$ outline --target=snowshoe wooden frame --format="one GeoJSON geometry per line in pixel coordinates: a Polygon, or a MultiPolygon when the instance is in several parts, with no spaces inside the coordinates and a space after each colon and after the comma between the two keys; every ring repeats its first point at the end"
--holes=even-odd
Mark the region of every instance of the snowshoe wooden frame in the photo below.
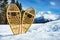
{"type": "Polygon", "coordinates": [[[6,16],[7,14],[7,19],[11,29],[14,35],[19,34],[21,34],[21,13],[19,9],[16,5],[17,4],[13,4],[13,3],[9,5],[7,11],[6,16]]]}
{"type": "Polygon", "coordinates": [[[7,19],[11,29],[14,35],[19,34],[26,33],[30,27],[34,20],[35,12],[36,11],[32,8],[28,8],[27,11],[26,9],[22,17],[21,16],[22,13],[21,13],[19,9],[16,5],[17,4],[13,4],[13,3],[9,5],[7,11],[6,16],[7,14],[7,19]]]}
{"type": "Polygon", "coordinates": [[[27,11],[26,9],[23,15],[22,22],[22,33],[26,33],[30,27],[34,20],[35,12],[36,11],[32,8],[28,8],[27,11]]]}

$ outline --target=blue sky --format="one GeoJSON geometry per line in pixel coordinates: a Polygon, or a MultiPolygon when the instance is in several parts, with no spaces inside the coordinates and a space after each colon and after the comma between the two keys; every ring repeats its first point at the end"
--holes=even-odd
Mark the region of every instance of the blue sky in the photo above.
{"type": "Polygon", "coordinates": [[[54,14],[60,14],[60,0],[18,0],[20,4],[21,2],[23,9],[28,9],[26,8],[33,7],[36,11],[37,14],[39,11],[50,11],[54,14]]]}

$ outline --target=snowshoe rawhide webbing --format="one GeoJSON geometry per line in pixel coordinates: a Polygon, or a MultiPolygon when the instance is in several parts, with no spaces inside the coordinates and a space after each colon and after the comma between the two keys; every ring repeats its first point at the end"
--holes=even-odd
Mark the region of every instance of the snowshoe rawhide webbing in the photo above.
{"type": "Polygon", "coordinates": [[[21,14],[22,14],[19,9],[16,5],[17,4],[11,4],[8,6],[7,13],[7,19],[11,29],[14,35],[19,34],[26,33],[30,27],[34,20],[35,12],[36,11],[32,8],[29,8],[26,10],[25,11],[22,17],[21,14]]]}
{"type": "Polygon", "coordinates": [[[30,27],[34,20],[35,12],[36,11],[32,8],[27,8],[29,9],[26,9],[23,15],[22,22],[22,33],[26,33],[30,27]]]}
{"type": "Polygon", "coordinates": [[[7,19],[11,29],[14,35],[19,34],[23,33],[21,31],[21,13],[19,9],[16,5],[17,4],[11,4],[8,6],[7,13],[7,19]]]}

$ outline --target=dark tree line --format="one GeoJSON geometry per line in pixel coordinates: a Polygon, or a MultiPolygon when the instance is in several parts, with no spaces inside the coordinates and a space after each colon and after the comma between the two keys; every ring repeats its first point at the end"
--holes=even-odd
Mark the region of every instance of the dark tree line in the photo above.
{"type": "Polygon", "coordinates": [[[7,23],[6,20],[6,12],[8,1],[9,0],[0,0],[0,24],[6,24],[7,23]]]}

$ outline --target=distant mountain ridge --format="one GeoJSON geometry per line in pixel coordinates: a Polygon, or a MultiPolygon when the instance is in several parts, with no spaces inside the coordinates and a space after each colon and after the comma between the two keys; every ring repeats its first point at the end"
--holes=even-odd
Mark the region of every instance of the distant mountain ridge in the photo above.
{"type": "Polygon", "coordinates": [[[41,14],[43,13],[37,13],[35,18],[34,23],[44,23],[56,20],[59,20],[60,19],[59,16],[60,15],[54,14],[51,13],[51,14],[47,12],[45,13],[41,14]]]}

